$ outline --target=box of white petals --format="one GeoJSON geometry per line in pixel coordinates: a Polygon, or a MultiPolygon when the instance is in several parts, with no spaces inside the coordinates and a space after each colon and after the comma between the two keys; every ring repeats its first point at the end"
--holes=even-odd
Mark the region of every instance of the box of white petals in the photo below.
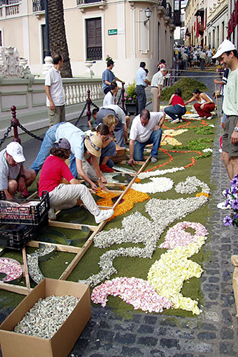
{"type": "Polygon", "coordinates": [[[90,295],[89,285],[66,281],[51,279],[45,279],[33,289],[14,310],[0,326],[0,342],[3,357],[67,357],[72,349],[91,316],[90,295]],[[40,321],[40,317],[44,315],[44,310],[49,313],[44,322],[40,321]],[[64,322],[60,325],[61,316],[64,316],[64,322]],[[50,307],[46,306],[47,300],[50,300],[50,307]],[[38,304],[42,304],[43,301],[43,308],[39,309],[38,304]],[[67,308],[71,304],[71,311],[67,308]],[[38,330],[41,335],[36,335],[38,330]],[[51,317],[56,318],[50,321],[51,317]],[[52,336],[49,336],[49,329],[52,336]],[[65,308],[70,311],[65,312],[65,308]],[[54,300],[57,302],[54,306],[54,300]]]}

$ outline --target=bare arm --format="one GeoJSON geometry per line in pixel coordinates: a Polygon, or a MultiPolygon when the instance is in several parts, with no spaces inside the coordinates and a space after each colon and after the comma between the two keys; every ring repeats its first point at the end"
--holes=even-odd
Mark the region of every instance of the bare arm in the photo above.
{"type": "Polygon", "coordinates": [[[96,184],[92,182],[88,176],[87,176],[83,170],[82,165],[82,160],[76,158],[76,164],[77,172],[82,178],[84,180],[89,183],[92,189],[96,192],[97,188],[96,184]]]}
{"type": "Polygon", "coordinates": [[[50,86],[45,86],[45,91],[50,103],[50,109],[54,111],[55,110],[55,106],[51,96],[50,90],[50,86]]]}
{"type": "Polygon", "coordinates": [[[172,100],[174,96],[174,93],[170,98],[168,104],[171,105],[172,104],[172,100]]]}
{"type": "Polygon", "coordinates": [[[193,97],[184,103],[186,105],[196,100],[194,96],[193,97]]]}
{"type": "Polygon", "coordinates": [[[129,147],[130,157],[129,161],[128,162],[130,165],[135,163],[134,158],[134,150],[135,140],[130,139],[129,147]]]}

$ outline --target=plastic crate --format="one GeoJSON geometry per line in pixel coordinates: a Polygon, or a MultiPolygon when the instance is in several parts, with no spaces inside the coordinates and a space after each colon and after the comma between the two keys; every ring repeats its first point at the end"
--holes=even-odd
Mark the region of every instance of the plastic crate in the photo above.
{"type": "Polygon", "coordinates": [[[18,224],[13,225],[11,224],[0,224],[0,246],[6,248],[17,250],[21,250],[26,244],[28,242],[31,240],[36,238],[40,232],[40,231],[46,224],[48,219],[44,219],[39,226],[20,225],[18,224]]]}
{"type": "Polygon", "coordinates": [[[38,225],[44,220],[47,215],[48,217],[48,211],[50,207],[49,198],[49,193],[46,191],[43,192],[41,200],[6,200],[4,191],[0,191],[0,223],[16,224],[33,225],[38,225]]]}

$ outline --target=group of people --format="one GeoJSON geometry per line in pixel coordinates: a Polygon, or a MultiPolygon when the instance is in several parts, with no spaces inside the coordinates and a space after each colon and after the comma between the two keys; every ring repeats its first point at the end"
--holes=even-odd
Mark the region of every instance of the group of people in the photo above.
{"type": "Polygon", "coordinates": [[[208,48],[207,48],[200,46],[195,47],[191,46],[175,46],[174,49],[174,60],[176,65],[178,69],[185,70],[190,67],[199,67],[200,65],[201,70],[204,70],[205,68],[210,66],[215,63],[215,59],[213,58],[212,58],[215,54],[216,51],[214,47],[208,46],[208,48]]]}

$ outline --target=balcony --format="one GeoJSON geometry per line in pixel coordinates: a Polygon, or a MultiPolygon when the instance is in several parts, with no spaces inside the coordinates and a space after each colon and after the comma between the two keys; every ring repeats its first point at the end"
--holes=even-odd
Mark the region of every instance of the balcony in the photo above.
{"type": "Polygon", "coordinates": [[[199,23],[199,34],[202,35],[203,35],[204,31],[204,23],[199,23]]]}
{"type": "Polygon", "coordinates": [[[162,16],[166,14],[166,0],[158,0],[158,3],[157,12],[159,16],[162,16]]]}
{"type": "Polygon", "coordinates": [[[43,13],[45,10],[45,1],[43,0],[33,0],[32,4],[33,12],[34,13],[43,13]]]}
{"type": "Polygon", "coordinates": [[[85,10],[85,8],[96,7],[97,7],[101,10],[103,10],[106,5],[106,0],[77,0],[77,6],[83,13],[85,10]]]}
{"type": "Polygon", "coordinates": [[[18,0],[0,0],[0,19],[2,19],[17,16],[15,15],[19,15],[20,11],[20,1],[18,0]]]}

